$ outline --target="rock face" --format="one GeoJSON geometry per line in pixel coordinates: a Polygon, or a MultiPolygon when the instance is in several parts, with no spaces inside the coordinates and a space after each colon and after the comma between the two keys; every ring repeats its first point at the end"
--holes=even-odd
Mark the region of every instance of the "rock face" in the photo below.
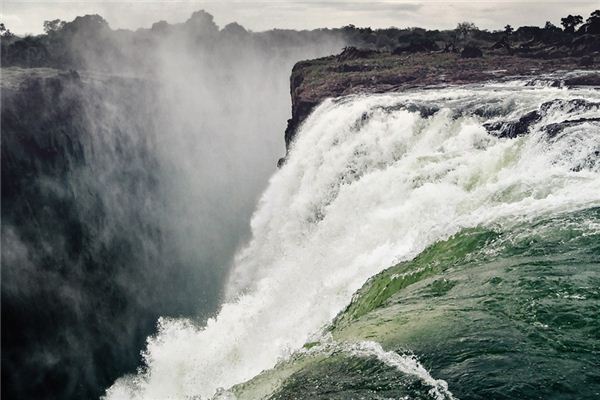
{"type": "MultiPolygon", "coordinates": [[[[106,82],[95,88],[75,73],[63,73],[47,69],[31,71],[13,69],[3,72],[2,109],[2,380],[13,384],[2,386],[2,398],[97,398],[101,393],[101,385],[109,385],[117,370],[125,371],[135,367],[138,358],[137,351],[147,333],[152,331],[155,315],[135,304],[137,285],[130,285],[125,272],[128,267],[139,268],[138,255],[143,237],[136,238],[126,226],[134,215],[124,215],[121,223],[115,220],[109,208],[116,205],[108,200],[115,187],[107,181],[99,185],[85,178],[89,171],[99,168],[109,175],[111,170],[96,158],[100,143],[114,133],[109,122],[110,104],[107,92],[120,93],[119,86],[132,88],[132,82],[106,82]],[[18,383],[26,378],[28,384],[18,383]]],[[[153,178],[151,169],[134,177],[123,172],[124,185],[133,185],[133,180],[149,181],[153,178]]],[[[123,142],[122,157],[145,157],[148,166],[153,165],[149,155],[133,151],[123,142]]],[[[132,186],[131,196],[153,195],[151,190],[136,191],[132,186]]]]}
{"type": "Polygon", "coordinates": [[[48,69],[31,69],[3,68],[1,121],[2,127],[1,159],[2,189],[2,381],[2,398],[30,399],[98,398],[117,377],[136,369],[146,337],[153,333],[158,316],[197,312],[198,306],[189,302],[197,295],[197,264],[187,264],[175,256],[158,217],[163,196],[157,185],[161,180],[153,141],[159,134],[153,118],[160,104],[150,83],[138,79],[94,76],[48,69]]]}
{"type": "MultiPolygon", "coordinates": [[[[558,58],[546,57],[551,50],[547,48],[539,58],[539,51],[532,56],[528,53],[506,54],[505,46],[494,46],[482,53],[482,57],[470,58],[463,58],[458,54],[450,52],[431,52],[410,54],[403,52],[385,52],[361,51],[348,47],[340,55],[299,62],[293,68],[290,80],[292,103],[292,116],[285,131],[285,139],[288,150],[301,123],[321,101],[327,98],[360,93],[380,93],[406,90],[411,88],[444,85],[456,85],[483,82],[514,76],[529,76],[533,78],[541,74],[547,74],[561,70],[593,69],[594,60],[600,59],[600,52],[593,50],[598,42],[593,42],[586,56],[586,62],[582,64],[582,56],[562,56],[558,58]]],[[[600,85],[600,73],[577,76],[553,83],[557,85],[600,85]]],[[[581,36],[577,43],[588,43],[581,36]]]]}

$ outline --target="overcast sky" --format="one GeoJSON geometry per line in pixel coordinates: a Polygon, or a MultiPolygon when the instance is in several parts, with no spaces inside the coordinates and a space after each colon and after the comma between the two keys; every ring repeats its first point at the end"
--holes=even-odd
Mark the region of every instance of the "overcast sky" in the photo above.
{"type": "Polygon", "coordinates": [[[309,29],[321,27],[337,27],[349,24],[360,26],[383,27],[394,26],[398,27],[451,28],[461,21],[473,21],[479,28],[498,29],[507,24],[515,26],[530,25],[542,25],[548,20],[559,26],[560,18],[568,14],[579,14],[587,18],[591,11],[600,8],[600,0],[584,1],[531,0],[527,1],[504,0],[456,1],[422,0],[418,1],[386,0],[283,0],[244,1],[240,0],[203,1],[159,0],[77,1],[55,0],[51,1],[1,0],[0,20],[16,34],[41,33],[43,21],[57,18],[69,21],[79,15],[100,14],[107,20],[112,28],[136,29],[142,27],[150,27],[154,21],[165,20],[171,23],[183,22],[196,10],[203,9],[215,16],[216,23],[221,27],[230,22],[236,21],[249,29],[256,31],[278,28],[309,29]]]}

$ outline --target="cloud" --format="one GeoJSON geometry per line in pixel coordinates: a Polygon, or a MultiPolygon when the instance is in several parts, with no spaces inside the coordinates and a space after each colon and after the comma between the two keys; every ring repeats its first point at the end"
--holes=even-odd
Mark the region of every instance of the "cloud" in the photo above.
{"type": "Polygon", "coordinates": [[[317,7],[340,11],[367,12],[371,12],[375,11],[378,13],[415,11],[419,10],[423,5],[422,3],[402,2],[402,3],[383,1],[346,1],[342,2],[336,1],[296,1],[295,3],[304,6],[317,7]]]}

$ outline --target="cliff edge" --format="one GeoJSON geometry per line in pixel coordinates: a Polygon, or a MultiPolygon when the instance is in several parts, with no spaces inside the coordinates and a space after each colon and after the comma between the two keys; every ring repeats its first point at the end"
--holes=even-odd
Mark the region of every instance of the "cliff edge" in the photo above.
{"type": "Polygon", "coordinates": [[[326,98],[362,93],[379,93],[401,91],[418,87],[429,87],[468,84],[506,79],[510,77],[530,77],[545,76],[560,71],[596,71],[583,75],[573,74],[573,78],[552,82],[551,85],[583,85],[600,86],[600,37],[596,36],[597,42],[591,41],[579,47],[571,47],[568,51],[556,52],[549,48],[542,48],[534,52],[516,52],[506,47],[498,46],[485,49],[467,47],[461,52],[447,51],[421,52],[408,49],[403,51],[381,52],[350,47],[337,55],[311,60],[298,62],[293,68],[290,80],[292,107],[292,116],[289,120],[285,133],[286,146],[288,150],[300,125],[316,106],[326,98]]]}

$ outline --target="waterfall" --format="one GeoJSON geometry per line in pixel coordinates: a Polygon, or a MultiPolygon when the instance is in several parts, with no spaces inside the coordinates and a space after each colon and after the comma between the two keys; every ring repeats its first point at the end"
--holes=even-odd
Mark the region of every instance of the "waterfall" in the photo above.
{"type": "Polygon", "coordinates": [[[145,365],[137,375],[120,378],[107,392],[106,399],[181,399],[213,396],[220,387],[226,389],[250,379],[288,357],[321,332],[346,305],[368,278],[396,263],[413,258],[430,245],[447,238],[465,228],[511,224],[541,216],[600,206],[600,123],[597,118],[600,105],[600,92],[593,90],[529,86],[517,81],[502,84],[414,91],[396,94],[354,96],[324,101],[301,126],[285,165],[273,175],[251,220],[252,239],[237,253],[228,284],[228,300],[204,326],[187,319],[160,319],[158,334],[150,338],[143,356],[145,365]]]}

